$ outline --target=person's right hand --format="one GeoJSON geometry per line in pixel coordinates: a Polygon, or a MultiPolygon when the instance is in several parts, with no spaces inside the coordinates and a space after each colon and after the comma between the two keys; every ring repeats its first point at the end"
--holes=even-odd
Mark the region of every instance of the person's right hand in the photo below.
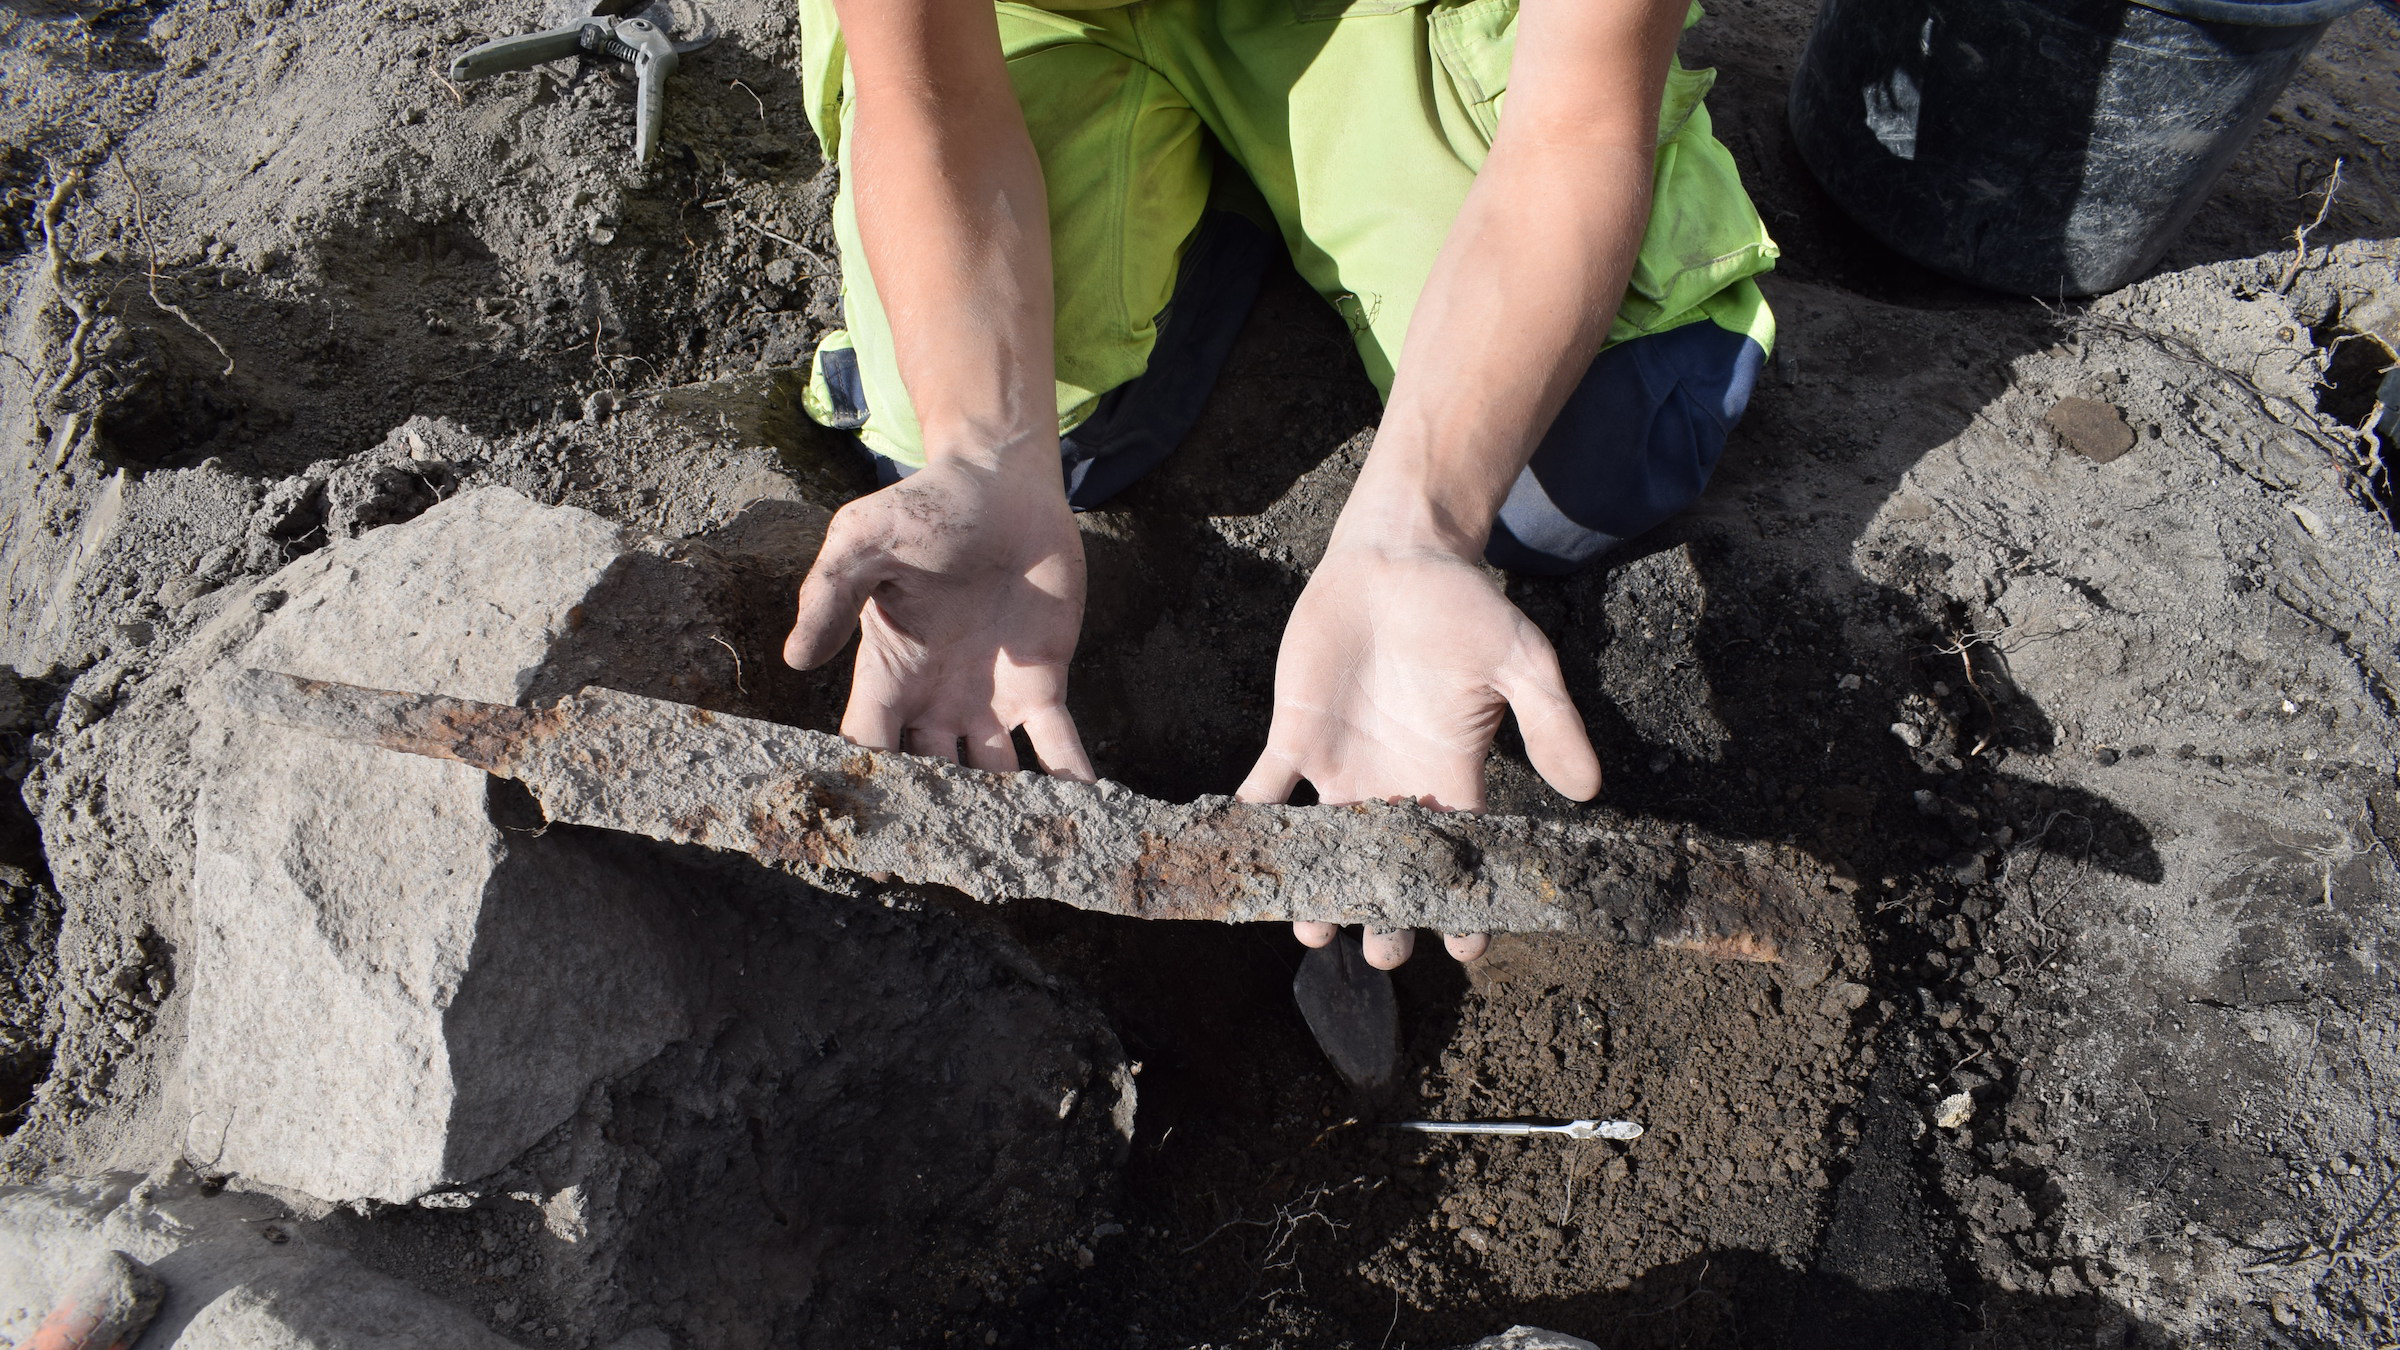
{"type": "Polygon", "coordinates": [[[818,557],[799,592],[796,621],[783,650],[788,665],[807,670],[834,658],[855,628],[863,631],[841,734],[867,748],[910,751],[1001,773],[1020,767],[1009,731],[1021,726],[1046,772],[1090,782],[1094,775],[1065,702],[1068,666],[1078,639],[1085,594],[1084,558],[1054,454],[1025,445],[990,457],[948,456],[834,514],[818,557]]]}

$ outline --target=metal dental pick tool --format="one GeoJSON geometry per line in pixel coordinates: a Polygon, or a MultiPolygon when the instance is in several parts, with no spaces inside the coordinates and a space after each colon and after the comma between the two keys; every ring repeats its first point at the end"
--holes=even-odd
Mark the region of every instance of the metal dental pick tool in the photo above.
{"type": "Polygon", "coordinates": [[[1629,1141],[1643,1136],[1644,1126],[1633,1121],[1581,1119],[1555,1124],[1495,1120],[1450,1122],[1436,1121],[1407,1121],[1390,1123],[1387,1128],[1425,1133],[1521,1136],[1549,1134],[1580,1140],[1603,1139],[1629,1141]]]}

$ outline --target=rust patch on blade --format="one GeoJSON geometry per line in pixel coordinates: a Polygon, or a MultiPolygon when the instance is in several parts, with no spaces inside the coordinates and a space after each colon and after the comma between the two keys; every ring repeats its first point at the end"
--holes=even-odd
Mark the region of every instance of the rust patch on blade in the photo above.
{"type": "Polygon", "coordinates": [[[688,811],[669,818],[669,825],[674,841],[706,845],[714,845],[715,827],[725,819],[723,812],[713,805],[703,803],[688,811]]]}
{"type": "Polygon", "coordinates": [[[1278,887],[1284,874],[1270,861],[1271,851],[1265,840],[1253,830],[1221,814],[1182,835],[1168,838],[1146,830],[1140,837],[1141,851],[1115,889],[1121,912],[1141,918],[1205,920],[1224,920],[1232,910],[1232,901],[1278,887]]]}
{"type": "Polygon", "coordinates": [[[506,775],[522,751],[565,730],[565,719],[557,709],[524,709],[441,699],[440,704],[402,711],[401,723],[378,737],[376,743],[388,749],[457,760],[494,773],[506,775]]]}
{"type": "Polygon", "coordinates": [[[1028,817],[1016,834],[1019,851],[1037,859],[1068,859],[1074,857],[1081,848],[1080,826],[1072,816],[1038,815],[1028,817]]]}
{"type": "Polygon", "coordinates": [[[857,839],[858,802],[809,779],[793,779],[770,785],[755,799],[748,823],[757,845],[749,851],[765,861],[850,869],[857,839]]]}
{"type": "Polygon", "coordinates": [[[568,716],[563,708],[525,708],[431,695],[375,690],[340,683],[285,676],[291,691],[316,704],[324,715],[359,735],[360,741],[393,751],[459,761],[505,777],[520,752],[567,730],[568,716]]]}

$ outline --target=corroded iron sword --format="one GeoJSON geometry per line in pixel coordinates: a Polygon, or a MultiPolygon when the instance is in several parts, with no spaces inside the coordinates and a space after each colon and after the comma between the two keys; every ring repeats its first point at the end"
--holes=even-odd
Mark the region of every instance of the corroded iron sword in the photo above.
{"type": "Polygon", "coordinates": [[[1181,806],[1144,797],[1117,783],[1084,784],[1028,772],[995,775],[920,756],[866,750],[836,736],[593,687],[536,708],[385,691],[250,669],[226,683],[229,703],[263,721],[357,743],[462,762],[524,784],[550,820],[741,852],[806,874],[875,873],[954,888],[984,901],[1036,896],[1095,911],[1152,919],[1317,920],[1467,932],[1565,933],[1684,948],[1731,959],[1822,964],[1835,936],[1856,922],[1825,866],[1789,848],[1715,838],[1675,825],[1588,807],[1572,822],[1441,813],[1413,805],[1261,806],[1210,796],[1181,806]]]}

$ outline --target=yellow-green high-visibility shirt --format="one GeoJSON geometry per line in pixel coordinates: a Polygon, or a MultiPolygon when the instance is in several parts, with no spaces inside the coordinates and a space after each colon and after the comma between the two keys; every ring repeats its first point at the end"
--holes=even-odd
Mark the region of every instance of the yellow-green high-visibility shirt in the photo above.
{"type": "MultiPolygon", "coordinates": [[[[1057,398],[1062,432],[1079,425],[1104,393],[1145,370],[1182,256],[1205,208],[1243,198],[1264,207],[1302,275],[1346,318],[1370,378],[1388,396],[1413,307],[1497,128],[1513,54],[1517,0],[1057,0],[1048,6],[997,3],[1003,55],[1046,178],[1054,256],[1057,398]],[[1217,183],[1217,148],[1244,172],[1248,183],[1217,183]]],[[[1778,255],[1702,102],[1715,74],[1671,63],[1661,106],[1651,218],[1608,343],[1708,320],[1772,346],[1774,322],[1754,281],[1778,255]]],[[[921,440],[857,230],[846,178],[835,205],[846,330],[830,335],[819,352],[852,349],[869,416],[857,432],[870,449],[907,466],[923,463],[921,440]]],[[[807,113],[829,159],[842,163],[848,125],[846,52],[831,0],[801,0],[807,113]]],[[[834,421],[820,363],[804,402],[819,421],[834,421]]]]}

